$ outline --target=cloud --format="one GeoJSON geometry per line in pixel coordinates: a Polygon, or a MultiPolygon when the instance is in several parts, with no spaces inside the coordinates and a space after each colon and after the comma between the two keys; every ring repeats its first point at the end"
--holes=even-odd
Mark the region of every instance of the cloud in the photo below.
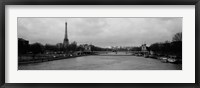
{"type": "Polygon", "coordinates": [[[51,44],[62,43],[64,38],[65,24],[66,21],[68,24],[68,34],[69,40],[70,42],[75,41],[79,43],[77,44],[86,43],[91,43],[95,45],[102,46],[131,46],[140,45],[143,43],[151,44],[157,42],[163,42],[167,40],[170,41],[175,33],[180,32],[182,32],[182,18],[176,17],[164,17],[160,18],[161,17],[157,18],[18,18],[18,37],[21,37],[27,39],[32,43],[36,42],[40,42],[44,44],[49,43],[51,44]]]}

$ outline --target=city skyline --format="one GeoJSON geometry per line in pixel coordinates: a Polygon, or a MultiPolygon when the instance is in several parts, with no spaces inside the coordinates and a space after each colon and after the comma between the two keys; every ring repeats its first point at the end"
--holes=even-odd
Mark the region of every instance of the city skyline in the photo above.
{"type": "Polygon", "coordinates": [[[181,17],[177,17],[147,18],[25,18],[22,17],[18,18],[18,38],[22,38],[26,39],[30,41],[30,43],[39,42],[43,44],[53,44],[62,43],[65,35],[65,22],[69,23],[68,24],[68,29],[67,27],[69,41],[70,43],[74,41],[75,41],[79,44],[91,44],[96,45],[101,47],[116,46],[137,46],[143,44],[143,43],[150,44],[157,42],[171,41],[174,34],[178,32],[182,32],[182,19],[181,17]]]}

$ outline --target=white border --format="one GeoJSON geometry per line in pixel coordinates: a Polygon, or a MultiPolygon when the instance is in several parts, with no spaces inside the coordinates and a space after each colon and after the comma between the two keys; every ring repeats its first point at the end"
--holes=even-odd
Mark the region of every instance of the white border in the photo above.
{"type": "Polygon", "coordinates": [[[82,6],[84,5],[76,6],[78,5],[54,6],[46,6],[38,5],[40,6],[33,5],[35,6],[27,5],[6,5],[5,16],[6,23],[5,27],[6,33],[6,64],[6,73],[5,71],[6,77],[6,83],[89,83],[99,83],[97,82],[106,83],[194,83],[195,81],[195,5],[164,5],[160,6],[146,5],[145,6],[139,5],[116,5],[108,6],[110,5],[102,6],[104,5],[94,6],[88,5],[82,6]],[[82,71],[64,70],[47,70],[39,71],[38,70],[32,71],[17,71],[17,17],[183,17],[183,70],[176,71],[164,70],[125,70],[127,71],[119,70],[110,70],[106,71],[102,70],[88,71],[80,70],[82,71]]]}

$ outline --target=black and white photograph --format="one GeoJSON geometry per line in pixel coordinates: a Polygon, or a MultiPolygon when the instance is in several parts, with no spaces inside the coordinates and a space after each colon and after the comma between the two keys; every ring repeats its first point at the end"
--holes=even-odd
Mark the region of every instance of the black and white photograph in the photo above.
{"type": "Polygon", "coordinates": [[[18,17],[17,20],[18,62],[18,70],[182,70],[182,17],[18,17]]]}

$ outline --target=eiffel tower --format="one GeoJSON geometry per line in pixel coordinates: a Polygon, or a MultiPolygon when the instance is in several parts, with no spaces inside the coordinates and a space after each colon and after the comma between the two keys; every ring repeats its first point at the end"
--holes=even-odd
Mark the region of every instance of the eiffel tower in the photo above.
{"type": "Polygon", "coordinates": [[[70,44],[69,43],[67,31],[67,21],[65,24],[65,37],[63,42],[63,46],[66,47],[70,44]]]}

